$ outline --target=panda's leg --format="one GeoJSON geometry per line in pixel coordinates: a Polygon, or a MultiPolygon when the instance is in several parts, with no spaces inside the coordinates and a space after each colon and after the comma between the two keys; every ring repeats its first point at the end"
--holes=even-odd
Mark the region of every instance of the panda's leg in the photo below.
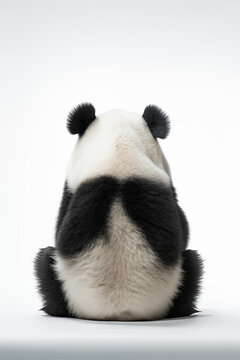
{"type": "Polygon", "coordinates": [[[38,283],[38,288],[43,300],[44,305],[42,309],[48,314],[54,316],[71,317],[68,311],[67,306],[62,289],[62,283],[58,280],[53,266],[55,262],[54,256],[55,254],[55,248],[50,246],[40,250],[37,254],[34,263],[35,276],[36,276],[38,283]]]}
{"type": "Polygon", "coordinates": [[[174,300],[169,312],[166,317],[169,318],[181,317],[188,316],[198,311],[196,308],[196,304],[197,298],[199,294],[200,288],[200,282],[202,277],[203,271],[203,262],[200,256],[197,251],[191,250],[185,250],[182,255],[183,261],[182,267],[183,271],[183,280],[178,292],[174,300]]]}

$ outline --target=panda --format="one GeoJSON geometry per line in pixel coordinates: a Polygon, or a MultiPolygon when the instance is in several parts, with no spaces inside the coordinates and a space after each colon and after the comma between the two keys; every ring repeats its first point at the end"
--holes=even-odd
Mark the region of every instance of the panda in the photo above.
{"type": "Polygon", "coordinates": [[[55,247],[50,246],[39,250],[33,262],[39,290],[43,300],[43,310],[47,315],[95,320],[132,321],[159,320],[165,318],[185,317],[197,312],[196,303],[200,290],[200,286],[203,270],[203,262],[197,251],[187,250],[189,235],[189,226],[185,215],[178,203],[176,192],[172,180],[170,168],[157,139],[165,139],[169,133],[170,125],[168,117],[159,107],[152,105],[146,107],[142,116],[132,112],[121,110],[112,110],[96,116],[94,106],[89,103],[84,103],[72,109],[67,120],[67,128],[71,134],[79,135],[68,165],[62,198],[56,223],[55,247]]]}

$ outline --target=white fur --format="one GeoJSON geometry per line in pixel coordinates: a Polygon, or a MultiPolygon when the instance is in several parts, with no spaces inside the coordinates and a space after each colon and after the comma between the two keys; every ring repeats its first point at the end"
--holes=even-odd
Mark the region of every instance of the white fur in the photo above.
{"type": "MultiPolygon", "coordinates": [[[[57,252],[55,269],[58,277],[62,282],[65,295],[71,312],[78,317],[96,319],[131,320],[160,318],[165,315],[172,302],[174,296],[178,290],[182,275],[180,261],[175,267],[165,268],[150,247],[140,230],[131,221],[125,213],[120,198],[117,198],[112,205],[106,233],[103,238],[96,239],[92,248],[88,249],[71,259],[63,258],[57,252]]],[[[73,193],[83,181],[103,175],[111,175],[121,179],[133,176],[138,176],[159,181],[166,186],[170,185],[170,169],[158,143],[152,136],[145,121],[141,116],[127,111],[114,110],[98,116],[88,128],[85,133],[77,142],[67,169],[67,183],[73,193]]]]}
{"type": "Polygon", "coordinates": [[[112,207],[108,227],[108,232],[105,238],[99,238],[92,249],[89,249],[72,259],[64,259],[57,253],[56,260],[56,271],[59,278],[63,283],[64,292],[71,312],[78,317],[94,319],[123,320],[153,319],[163,317],[172,303],[172,299],[178,290],[182,275],[180,262],[174,267],[167,269],[160,263],[138,229],[128,218],[118,198],[112,207]]]}
{"type": "Polygon", "coordinates": [[[112,110],[101,115],[96,118],[87,129],[83,136],[79,138],[77,142],[67,169],[67,180],[69,188],[74,192],[80,183],[91,178],[103,175],[111,175],[120,178],[125,178],[131,176],[143,176],[150,179],[155,179],[169,186],[170,178],[170,171],[166,160],[157,141],[154,140],[150,132],[144,119],[140,116],[134,113],[121,110],[112,110]]]}

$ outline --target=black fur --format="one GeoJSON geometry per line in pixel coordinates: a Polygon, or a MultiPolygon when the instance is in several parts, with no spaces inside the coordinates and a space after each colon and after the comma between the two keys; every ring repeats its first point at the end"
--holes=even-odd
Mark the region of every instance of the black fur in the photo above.
{"type": "Polygon", "coordinates": [[[73,134],[79,134],[79,136],[82,136],[87,128],[94,120],[96,118],[95,113],[95,109],[92,104],[88,103],[84,103],[80,105],[79,105],[70,112],[68,116],[67,123],[67,127],[70,133],[73,134]]]}
{"type": "Polygon", "coordinates": [[[178,211],[181,223],[181,228],[183,243],[183,249],[181,250],[185,250],[188,244],[189,236],[189,225],[185,214],[181,207],[180,207],[178,203],[177,194],[175,189],[173,185],[172,184],[172,189],[174,196],[175,200],[177,204],[178,211]]]}
{"type": "Polygon", "coordinates": [[[61,283],[57,278],[53,266],[55,261],[54,258],[55,248],[50,246],[40,250],[36,256],[34,263],[35,275],[38,281],[38,285],[39,291],[43,298],[44,305],[42,309],[48,314],[53,316],[68,317],[72,317],[67,308],[67,304],[64,298],[64,295],[62,290],[61,283]]]}
{"type": "Polygon", "coordinates": [[[76,191],[69,206],[67,213],[62,223],[56,239],[56,246],[62,255],[68,256],[73,255],[92,245],[94,240],[105,233],[109,211],[113,200],[115,198],[119,185],[117,180],[111,177],[105,176],[99,178],[87,181],[80,186],[76,191]]]}
{"type": "MultiPolygon", "coordinates": [[[[85,248],[91,246],[96,238],[106,233],[108,216],[112,202],[117,196],[121,197],[125,210],[134,223],[140,228],[152,248],[165,265],[171,266],[178,260],[181,250],[183,250],[185,241],[183,238],[184,231],[179,213],[179,208],[176,202],[174,193],[172,188],[168,188],[154,181],[148,180],[141,178],[133,178],[121,181],[115,178],[108,176],[103,176],[84,183],[78,188],[72,198],[65,216],[57,233],[56,242],[56,246],[62,255],[69,256],[76,254],[85,248]]],[[[60,214],[62,213],[61,209],[66,209],[66,197],[63,197],[62,203],[60,209],[60,214]]]]}
{"type": "Polygon", "coordinates": [[[150,105],[145,108],[143,115],[142,115],[145,120],[152,134],[155,138],[159,138],[164,139],[168,136],[170,129],[170,123],[168,117],[161,109],[154,105],[150,105]]]}
{"type": "MultiPolygon", "coordinates": [[[[126,212],[130,218],[143,233],[147,242],[165,266],[173,266],[182,256],[184,279],[167,317],[180,317],[190,315],[196,311],[196,300],[199,293],[199,286],[202,274],[202,261],[196,251],[186,250],[189,232],[186,216],[178,204],[176,193],[174,187],[167,187],[155,181],[134,177],[122,180],[109,176],[102,176],[82,183],[72,195],[65,184],[56,227],[56,249],[65,257],[71,257],[80,253],[86,249],[94,246],[96,239],[102,236],[108,241],[108,218],[112,203],[117,197],[121,201],[126,212]]],[[[60,282],[57,278],[53,267],[54,261],[53,257],[55,250],[52,246],[39,251],[35,260],[35,273],[39,283],[39,289],[43,297],[44,303],[43,310],[50,315],[72,317],[68,310],[60,282]]]]}
{"type": "Polygon", "coordinates": [[[56,231],[55,236],[57,237],[58,232],[60,228],[60,226],[67,212],[70,202],[72,198],[72,194],[69,189],[67,183],[68,182],[65,182],[61,201],[57,219],[56,226],[56,231]]]}
{"type": "Polygon", "coordinates": [[[172,188],[168,188],[155,181],[137,178],[133,178],[126,181],[123,187],[123,204],[129,216],[141,230],[152,248],[165,265],[173,265],[179,258],[183,245],[181,222],[179,215],[178,208],[174,196],[172,188]]]}
{"type": "Polygon", "coordinates": [[[183,241],[182,246],[183,244],[182,250],[185,250],[187,248],[189,237],[189,227],[187,219],[185,214],[181,207],[178,204],[177,206],[179,215],[181,223],[181,236],[183,241]]]}
{"type": "Polygon", "coordinates": [[[196,301],[200,291],[200,283],[203,273],[203,262],[199,254],[194,250],[187,250],[182,253],[183,263],[182,267],[183,269],[183,281],[178,293],[167,316],[169,318],[181,317],[188,316],[198,311],[196,308],[196,301]]]}

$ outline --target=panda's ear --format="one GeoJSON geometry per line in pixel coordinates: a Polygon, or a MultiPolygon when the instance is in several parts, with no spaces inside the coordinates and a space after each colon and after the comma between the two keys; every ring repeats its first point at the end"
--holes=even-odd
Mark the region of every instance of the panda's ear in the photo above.
{"type": "Polygon", "coordinates": [[[71,134],[79,134],[79,136],[83,135],[83,134],[87,128],[94,120],[96,118],[95,113],[95,109],[93,105],[89,103],[83,103],[72,109],[74,110],[72,110],[69,114],[67,120],[67,128],[71,134]]]}
{"type": "Polygon", "coordinates": [[[167,115],[158,107],[154,105],[150,105],[146,107],[142,116],[145,120],[152,134],[155,138],[159,138],[164,139],[168,136],[170,129],[170,123],[167,115]]]}

